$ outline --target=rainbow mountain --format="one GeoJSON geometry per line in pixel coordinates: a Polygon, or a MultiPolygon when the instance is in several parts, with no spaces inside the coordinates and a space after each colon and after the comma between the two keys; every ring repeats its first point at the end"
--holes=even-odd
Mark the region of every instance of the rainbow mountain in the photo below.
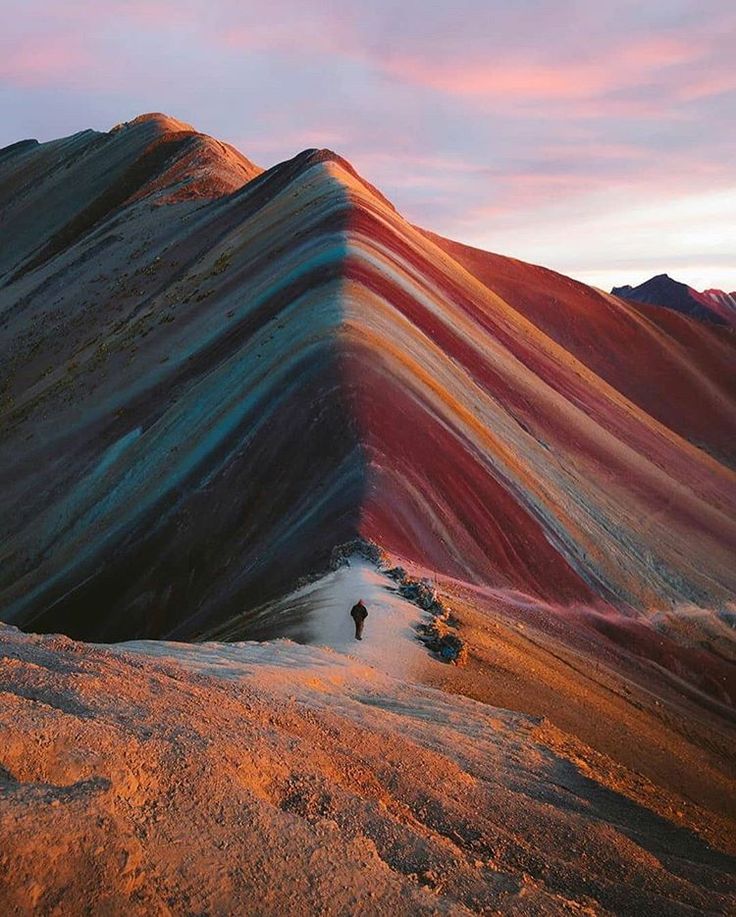
{"type": "Polygon", "coordinates": [[[546,269],[467,247],[413,226],[339,155],[310,149],[264,172],[232,148],[164,115],[146,115],[104,133],[89,131],[49,143],[20,142],[0,153],[0,618],[25,628],[105,641],[146,637],[196,639],[324,569],[335,547],[358,538],[374,542],[388,554],[441,576],[550,603],[634,618],[696,606],[727,615],[736,587],[736,339],[731,329],[652,305],[624,300],[546,269]]]}

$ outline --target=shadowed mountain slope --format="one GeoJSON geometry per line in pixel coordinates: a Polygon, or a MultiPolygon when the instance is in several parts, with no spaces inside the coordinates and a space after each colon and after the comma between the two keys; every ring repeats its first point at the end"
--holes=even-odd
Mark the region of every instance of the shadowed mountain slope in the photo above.
{"type": "Polygon", "coordinates": [[[11,201],[20,240],[6,258],[0,294],[0,358],[2,362],[0,594],[6,621],[98,640],[142,636],[193,637],[283,591],[327,562],[333,546],[359,535],[427,568],[477,584],[512,588],[547,601],[636,612],[689,604],[725,606],[736,587],[736,477],[732,469],[736,424],[732,336],[681,316],[662,317],[548,271],[453,244],[409,225],[382,196],[335,154],[310,150],[262,174],[230,148],[155,116],[87,140],[85,135],[21,150],[0,163],[0,189],[11,201]],[[85,156],[86,184],[77,197],[63,174],[67,147],[70,170],[85,156]],[[64,205],[43,217],[35,174],[64,205]],[[172,134],[171,157],[149,147],[172,134]],[[207,164],[198,172],[187,158],[195,148],[207,164]],[[106,148],[119,159],[109,168],[106,148]]]}

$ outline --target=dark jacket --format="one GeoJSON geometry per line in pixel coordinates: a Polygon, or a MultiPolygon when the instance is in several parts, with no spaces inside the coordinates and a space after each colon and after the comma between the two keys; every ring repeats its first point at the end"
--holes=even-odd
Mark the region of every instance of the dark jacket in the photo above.
{"type": "Polygon", "coordinates": [[[351,617],[356,621],[364,621],[366,618],[368,613],[366,607],[361,602],[357,602],[352,608],[350,612],[351,617]]]}

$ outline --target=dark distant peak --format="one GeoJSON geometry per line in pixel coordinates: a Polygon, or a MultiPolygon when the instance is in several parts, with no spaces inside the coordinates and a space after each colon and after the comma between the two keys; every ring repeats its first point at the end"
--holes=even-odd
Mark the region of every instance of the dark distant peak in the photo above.
{"type": "Polygon", "coordinates": [[[673,290],[686,291],[690,288],[685,284],[675,280],[666,273],[662,273],[651,278],[634,289],[643,290],[650,290],[654,291],[665,290],[673,290]]]}
{"type": "Polygon", "coordinates": [[[610,294],[625,298],[635,289],[630,285],[623,285],[619,287],[613,287],[610,294]]]}
{"type": "Polygon", "coordinates": [[[18,141],[0,149],[0,163],[14,156],[27,151],[35,147],[39,146],[39,141],[35,139],[27,139],[18,141]]]}
{"type": "Polygon", "coordinates": [[[612,294],[634,302],[664,307],[703,321],[715,324],[729,324],[725,319],[703,302],[703,296],[685,284],[675,280],[665,273],[654,276],[636,287],[626,285],[612,288],[612,294]]]}
{"type": "Polygon", "coordinates": [[[661,301],[662,297],[681,296],[687,296],[690,288],[686,285],[675,280],[665,273],[656,275],[636,286],[626,285],[612,288],[612,294],[625,297],[636,301],[664,305],[670,305],[669,301],[661,301]]]}

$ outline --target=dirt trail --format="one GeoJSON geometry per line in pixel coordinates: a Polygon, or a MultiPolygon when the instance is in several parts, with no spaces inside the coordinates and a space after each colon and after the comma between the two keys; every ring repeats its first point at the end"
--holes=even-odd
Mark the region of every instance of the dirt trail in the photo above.
{"type": "Polygon", "coordinates": [[[239,643],[244,636],[261,642],[277,639],[287,639],[302,644],[330,649],[367,664],[381,672],[404,679],[423,681],[444,666],[429,653],[416,637],[416,626],[426,615],[419,607],[398,594],[396,584],[363,557],[352,557],[346,565],[274,601],[252,610],[203,636],[205,641],[239,643]],[[362,598],[368,610],[362,641],[356,640],[350,608],[362,598]]]}
{"type": "Polygon", "coordinates": [[[343,567],[299,593],[300,600],[307,599],[311,606],[308,622],[310,633],[309,643],[328,647],[355,657],[386,673],[404,677],[424,671],[428,665],[439,665],[416,639],[415,626],[422,619],[423,611],[397,594],[395,584],[366,560],[353,558],[349,566],[343,567]],[[361,642],[355,639],[353,621],[348,611],[361,598],[369,611],[361,642]]]}

